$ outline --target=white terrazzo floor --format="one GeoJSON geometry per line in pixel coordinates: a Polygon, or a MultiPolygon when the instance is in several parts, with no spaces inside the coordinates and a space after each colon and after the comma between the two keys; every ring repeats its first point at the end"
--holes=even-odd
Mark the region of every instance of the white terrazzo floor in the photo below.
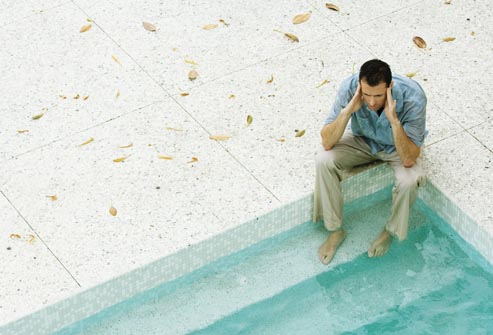
{"type": "Polygon", "coordinates": [[[64,1],[0,1],[0,164],[0,325],[212,236],[314,191],[314,155],[319,145],[319,132],[341,81],[367,60],[376,57],[387,61],[397,74],[416,72],[415,78],[424,88],[428,97],[427,127],[430,132],[422,156],[428,178],[486,230],[493,240],[493,205],[490,194],[493,187],[491,80],[493,76],[493,23],[490,0],[445,0],[395,1],[387,0],[337,1],[340,11],[330,11],[322,1],[156,1],[64,1]],[[294,15],[311,12],[310,20],[297,26],[292,23],[294,15]],[[426,40],[428,49],[418,49],[411,41],[416,34],[426,40]],[[230,139],[219,142],[209,139],[210,135],[228,135],[230,139]],[[278,31],[295,34],[300,42],[294,43],[278,31]],[[143,21],[155,24],[157,31],[151,32],[143,28],[143,21]],[[188,77],[190,71],[195,69],[199,77],[192,82],[188,77]],[[201,29],[207,24],[218,24],[214,30],[201,29]],[[86,24],[92,24],[90,31],[78,32],[86,24]],[[305,130],[305,136],[295,137],[295,130],[305,130]],[[116,217],[109,214],[111,205],[118,210],[116,217]],[[456,37],[453,42],[443,42],[444,37],[456,37]],[[121,163],[112,161],[120,157],[128,157],[121,163]],[[247,127],[247,115],[253,119],[247,127]]]}

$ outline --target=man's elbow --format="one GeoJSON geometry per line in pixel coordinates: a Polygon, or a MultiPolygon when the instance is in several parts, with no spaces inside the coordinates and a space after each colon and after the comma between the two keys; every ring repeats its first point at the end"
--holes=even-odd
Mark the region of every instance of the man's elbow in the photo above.
{"type": "Polygon", "coordinates": [[[403,162],[403,166],[406,168],[410,168],[414,166],[415,162],[416,161],[410,160],[406,160],[403,162]]]}

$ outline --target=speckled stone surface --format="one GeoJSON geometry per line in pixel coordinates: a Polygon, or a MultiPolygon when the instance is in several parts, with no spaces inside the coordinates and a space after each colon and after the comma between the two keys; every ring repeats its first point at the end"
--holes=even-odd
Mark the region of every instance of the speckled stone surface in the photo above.
{"type": "Polygon", "coordinates": [[[307,1],[186,2],[176,1],[52,1],[0,2],[0,89],[2,96],[0,103],[0,262],[8,265],[0,280],[0,325],[61,299],[211,237],[313,191],[314,155],[319,144],[319,131],[341,82],[365,61],[376,56],[388,62],[395,73],[415,73],[414,79],[422,85],[428,96],[427,126],[430,132],[423,150],[423,162],[428,178],[493,237],[492,203],[489,194],[492,187],[492,109],[490,99],[493,49],[491,3],[486,0],[467,1],[454,0],[448,5],[441,1],[339,1],[340,12],[330,11],[323,2],[307,1]],[[311,12],[310,20],[297,26],[290,23],[295,15],[311,12]],[[419,50],[411,40],[420,35],[429,46],[419,50]],[[208,139],[212,135],[232,136],[227,140],[218,142],[208,139]],[[141,22],[155,24],[157,32],[146,31],[141,22]],[[199,78],[190,82],[187,74],[195,68],[199,78]],[[282,32],[295,34],[300,42],[289,41],[282,32]],[[30,234],[37,236],[33,245],[24,238],[30,234]],[[80,34],[81,26],[92,24],[92,29],[80,34]],[[201,29],[208,24],[219,24],[214,30],[201,29]],[[119,211],[115,217],[108,212],[112,205],[119,211]],[[295,138],[295,130],[306,130],[303,136],[295,138]],[[455,37],[455,41],[443,42],[444,37],[455,37]],[[129,156],[118,164],[113,159],[129,156]],[[252,115],[252,123],[247,126],[247,116],[252,115]]]}

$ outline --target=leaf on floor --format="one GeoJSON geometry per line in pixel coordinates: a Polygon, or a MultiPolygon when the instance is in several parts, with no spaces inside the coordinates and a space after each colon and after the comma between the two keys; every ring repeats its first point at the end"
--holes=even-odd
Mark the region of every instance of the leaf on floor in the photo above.
{"type": "Polygon", "coordinates": [[[158,155],[158,158],[164,160],[173,160],[173,157],[169,156],[162,155],[158,155]]]}
{"type": "Polygon", "coordinates": [[[443,38],[443,41],[446,42],[450,42],[455,40],[457,38],[453,37],[447,37],[443,38]]]}
{"type": "Polygon", "coordinates": [[[35,240],[35,236],[31,234],[27,235],[29,236],[28,242],[29,244],[33,244],[35,240]]]}
{"type": "Polygon", "coordinates": [[[193,65],[197,65],[197,63],[195,61],[187,59],[185,59],[185,63],[187,63],[193,65]]]}
{"type": "Polygon", "coordinates": [[[13,239],[20,239],[21,237],[21,235],[14,233],[12,234],[10,234],[10,238],[13,239]]]}
{"type": "Polygon", "coordinates": [[[117,63],[120,65],[122,65],[118,59],[117,59],[115,55],[112,55],[112,59],[117,63]]]}
{"type": "Polygon", "coordinates": [[[316,88],[319,88],[324,85],[330,82],[328,81],[330,80],[324,79],[326,80],[322,81],[323,82],[319,84],[316,88]]]}
{"type": "Polygon", "coordinates": [[[90,137],[92,138],[90,138],[86,141],[79,145],[79,146],[83,146],[88,144],[94,141],[94,138],[90,137]]]}
{"type": "Polygon", "coordinates": [[[193,81],[194,80],[198,77],[198,73],[194,70],[191,70],[188,75],[189,80],[193,81]]]}
{"type": "Polygon", "coordinates": [[[284,33],[285,36],[289,39],[294,42],[299,42],[299,40],[297,36],[293,34],[289,33],[284,33]]]}
{"type": "Polygon", "coordinates": [[[406,73],[406,75],[409,79],[410,78],[414,77],[417,73],[417,71],[414,72],[406,73]]]}
{"type": "Polygon", "coordinates": [[[190,161],[186,162],[189,163],[193,163],[198,161],[198,158],[196,157],[192,157],[190,161]]]}
{"type": "Polygon", "coordinates": [[[296,131],[296,133],[295,137],[301,137],[305,134],[305,130],[299,130],[301,131],[296,131]]]}
{"type": "Polygon", "coordinates": [[[233,94],[230,94],[228,98],[230,99],[234,99],[237,97],[233,94]]]}
{"type": "Polygon", "coordinates": [[[178,128],[167,127],[164,129],[171,131],[181,132],[184,130],[180,128],[178,128]]]}
{"type": "Polygon", "coordinates": [[[185,93],[180,93],[181,96],[184,97],[189,95],[189,93],[183,92],[185,93]]]}
{"type": "Polygon", "coordinates": [[[123,146],[119,146],[119,148],[129,148],[133,146],[133,145],[131,142],[130,144],[123,146]]]}
{"type": "Polygon", "coordinates": [[[44,116],[44,113],[39,113],[41,114],[38,114],[32,117],[33,120],[37,120],[44,116]]]}
{"type": "Polygon", "coordinates": [[[92,28],[92,24],[89,24],[82,26],[80,30],[80,33],[82,33],[86,32],[92,28]]]}
{"type": "Polygon", "coordinates": [[[269,84],[273,82],[274,78],[272,74],[271,77],[268,81],[267,79],[267,83],[269,83],[269,84]]]}
{"type": "Polygon", "coordinates": [[[155,32],[157,30],[155,26],[155,25],[152,24],[148,22],[143,22],[143,27],[147,30],[151,32],[155,32]]]}
{"type": "Polygon", "coordinates": [[[305,22],[308,21],[311,15],[311,13],[307,13],[303,14],[300,14],[296,15],[293,19],[293,24],[300,24],[305,22]]]}
{"type": "Polygon", "coordinates": [[[338,6],[334,4],[330,3],[327,3],[325,4],[326,8],[327,8],[331,10],[339,12],[340,10],[338,6]]]}
{"type": "Polygon", "coordinates": [[[231,24],[225,22],[223,19],[221,19],[218,21],[222,23],[227,27],[231,24]]]}
{"type": "Polygon", "coordinates": [[[224,135],[213,135],[209,136],[209,139],[219,141],[225,141],[231,138],[230,136],[224,135]]]}
{"type": "Polygon", "coordinates": [[[84,96],[83,99],[84,101],[88,99],[90,97],[88,96],[84,96]]]}
{"type": "Polygon", "coordinates": [[[423,49],[427,47],[427,45],[423,38],[422,38],[418,36],[414,36],[413,39],[414,44],[419,48],[423,49]]]}
{"type": "Polygon", "coordinates": [[[45,197],[50,198],[51,201],[56,201],[58,199],[56,195],[48,195],[45,197]]]}
{"type": "Polygon", "coordinates": [[[253,121],[253,117],[250,115],[248,115],[247,118],[247,125],[251,125],[252,121],[253,121]]]}
{"type": "Polygon", "coordinates": [[[25,129],[27,130],[17,130],[18,134],[19,132],[20,134],[29,132],[29,130],[25,129]]]}
{"type": "Polygon", "coordinates": [[[109,210],[109,212],[112,216],[116,216],[117,215],[117,211],[115,207],[111,206],[109,210]]]}
{"type": "Polygon", "coordinates": [[[120,96],[120,91],[118,90],[116,94],[115,98],[119,98],[120,96]]]}
{"type": "Polygon", "coordinates": [[[80,96],[78,93],[77,95],[72,98],[75,99],[79,99],[80,97],[80,96]]]}
{"type": "Polygon", "coordinates": [[[113,162],[117,163],[125,161],[127,158],[131,156],[132,155],[127,155],[129,156],[125,156],[114,159],[113,162]]]}
{"type": "Polygon", "coordinates": [[[210,30],[214,29],[218,27],[218,24],[208,24],[202,27],[204,28],[202,29],[206,30],[210,30]]]}

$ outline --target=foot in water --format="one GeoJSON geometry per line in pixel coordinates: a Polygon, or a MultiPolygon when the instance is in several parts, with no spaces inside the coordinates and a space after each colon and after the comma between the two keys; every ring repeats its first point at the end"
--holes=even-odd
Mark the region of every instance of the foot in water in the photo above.
{"type": "Polygon", "coordinates": [[[347,234],[345,230],[341,229],[342,230],[335,231],[330,233],[327,239],[320,247],[318,251],[319,258],[321,262],[325,265],[329,264],[333,258],[335,254],[337,249],[341,244],[344,240],[347,234]]]}
{"type": "Polygon", "coordinates": [[[384,255],[388,250],[391,244],[392,240],[392,236],[384,229],[377,239],[375,239],[368,250],[368,256],[371,257],[378,257],[384,255]]]}

